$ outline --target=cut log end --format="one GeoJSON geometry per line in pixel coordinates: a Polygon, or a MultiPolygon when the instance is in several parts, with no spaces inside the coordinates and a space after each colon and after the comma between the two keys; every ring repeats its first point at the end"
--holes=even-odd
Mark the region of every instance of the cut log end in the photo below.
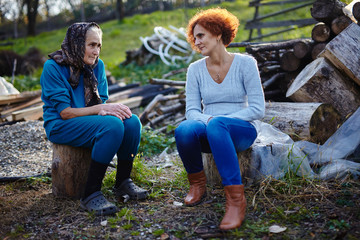
{"type": "Polygon", "coordinates": [[[324,144],[329,137],[334,133],[335,133],[338,127],[342,121],[341,115],[332,105],[328,104],[321,104],[316,110],[312,116],[310,120],[310,130],[309,128],[311,138],[311,142],[320,144],[324,144]]]}

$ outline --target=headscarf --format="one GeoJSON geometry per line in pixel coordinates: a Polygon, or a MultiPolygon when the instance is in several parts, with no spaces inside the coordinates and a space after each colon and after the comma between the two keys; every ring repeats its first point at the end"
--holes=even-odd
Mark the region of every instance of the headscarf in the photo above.
{"type": "Polygon", "coordinates": [[[85,50],[86,34],[89,29],[94,26],[100,29],[99,25],[93,22],[87,23],[81,22],[83,23],[75,23],[71,25],[68,29],[65,37],[61,45],[61,49],[50,54],[48,56],[52,59],[57,63],[61,65],[69,65],[70,69],[70,76],[68,81],[73,89],[74,89],[79,85],[80,75],[83,71],[85,106],[90,106],[102,103],[98,90],[98,81],[94,73],[93,69],[97,66],[98,62],[98,57],[93,65],[89,65],[85,64],[83,58],[84,58],[85,50]]]}

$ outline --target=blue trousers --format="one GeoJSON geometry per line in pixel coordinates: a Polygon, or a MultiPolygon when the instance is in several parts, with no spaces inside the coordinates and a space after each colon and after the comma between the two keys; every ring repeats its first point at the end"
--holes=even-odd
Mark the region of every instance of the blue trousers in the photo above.
{"type": "Polygon", "coordinates": [[[92,148],[92,159],[97,162],[108,165],[116,153],[119,161],[133,160],[138,151],[141,134],[141,124],[139,118],[135,115],[128,119],[126,119],[122,122],[119,118],[112,116],[108,116],[90,115],[59,121],[55,125],[50,133],[49,140],[54,143],[69,145],[76,147],[83,147],[92,148]]]}
{"type": "Polygon", "coordinates": [[[255,128],[251,123],[238,119],[222,117],[214,117],[207,125],[199,121],[191,120],[186,120],[181,123],[175,131],[175,136],[177,148],[181,159],[185,168],[188,173],[196,173],[203,170],[203,166],[201,152],[212,153],[224,186],[231,185],[238,185],[242,184],[240,169],[237,156],[237,152],[243,151],[250,147],[258,135],[255,128]]]}

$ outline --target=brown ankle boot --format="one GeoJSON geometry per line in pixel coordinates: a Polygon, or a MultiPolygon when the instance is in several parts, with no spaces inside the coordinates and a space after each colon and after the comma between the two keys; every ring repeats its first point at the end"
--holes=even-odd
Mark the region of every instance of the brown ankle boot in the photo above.
{"type": "Polygon", "coordinates": [[[226,212],[224,217],[219,227],[222,230],[228,230],[240,227],[245,217],[246,207],[246,200],[244,194],[244,186],[242,185],[228,185],[230,186],[225,186],[226,202],[226,212]]]}
{"type": "Polygon", "coordinates": [[[203,199],[206,195],[206,176],[203,170],[200,172],[196,173],[188,174],[188,178],[190,185],[189,192],[185,198],[185,205],[189,206],[193,206],[199,204],[203,199]]]}

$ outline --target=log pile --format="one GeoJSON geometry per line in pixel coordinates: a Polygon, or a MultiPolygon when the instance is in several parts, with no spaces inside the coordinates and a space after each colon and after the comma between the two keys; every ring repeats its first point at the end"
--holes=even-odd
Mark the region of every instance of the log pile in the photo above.
{"type": "Polygon", "coordinates": [[[265,94],[266,100],[273,101],[289,101],[290,99],[285,96],[287,89],[295,77],[309,64],[316,59],[319,55],[326,47],[329,42],[337,36],[352,23],[359,23],[357,19],[359,14],[360,2],[356,0],[352,3],[348,5],[338,0],[316,0],[313,5],[310,11],[312,16],[318,23],[314,25],[311,34],[311,38],[289,40],[280,42],[258,43],[247,43],[249,44],[233,43],[228,47],[246,47],[246,52],[256,58],[265,94]]]}

